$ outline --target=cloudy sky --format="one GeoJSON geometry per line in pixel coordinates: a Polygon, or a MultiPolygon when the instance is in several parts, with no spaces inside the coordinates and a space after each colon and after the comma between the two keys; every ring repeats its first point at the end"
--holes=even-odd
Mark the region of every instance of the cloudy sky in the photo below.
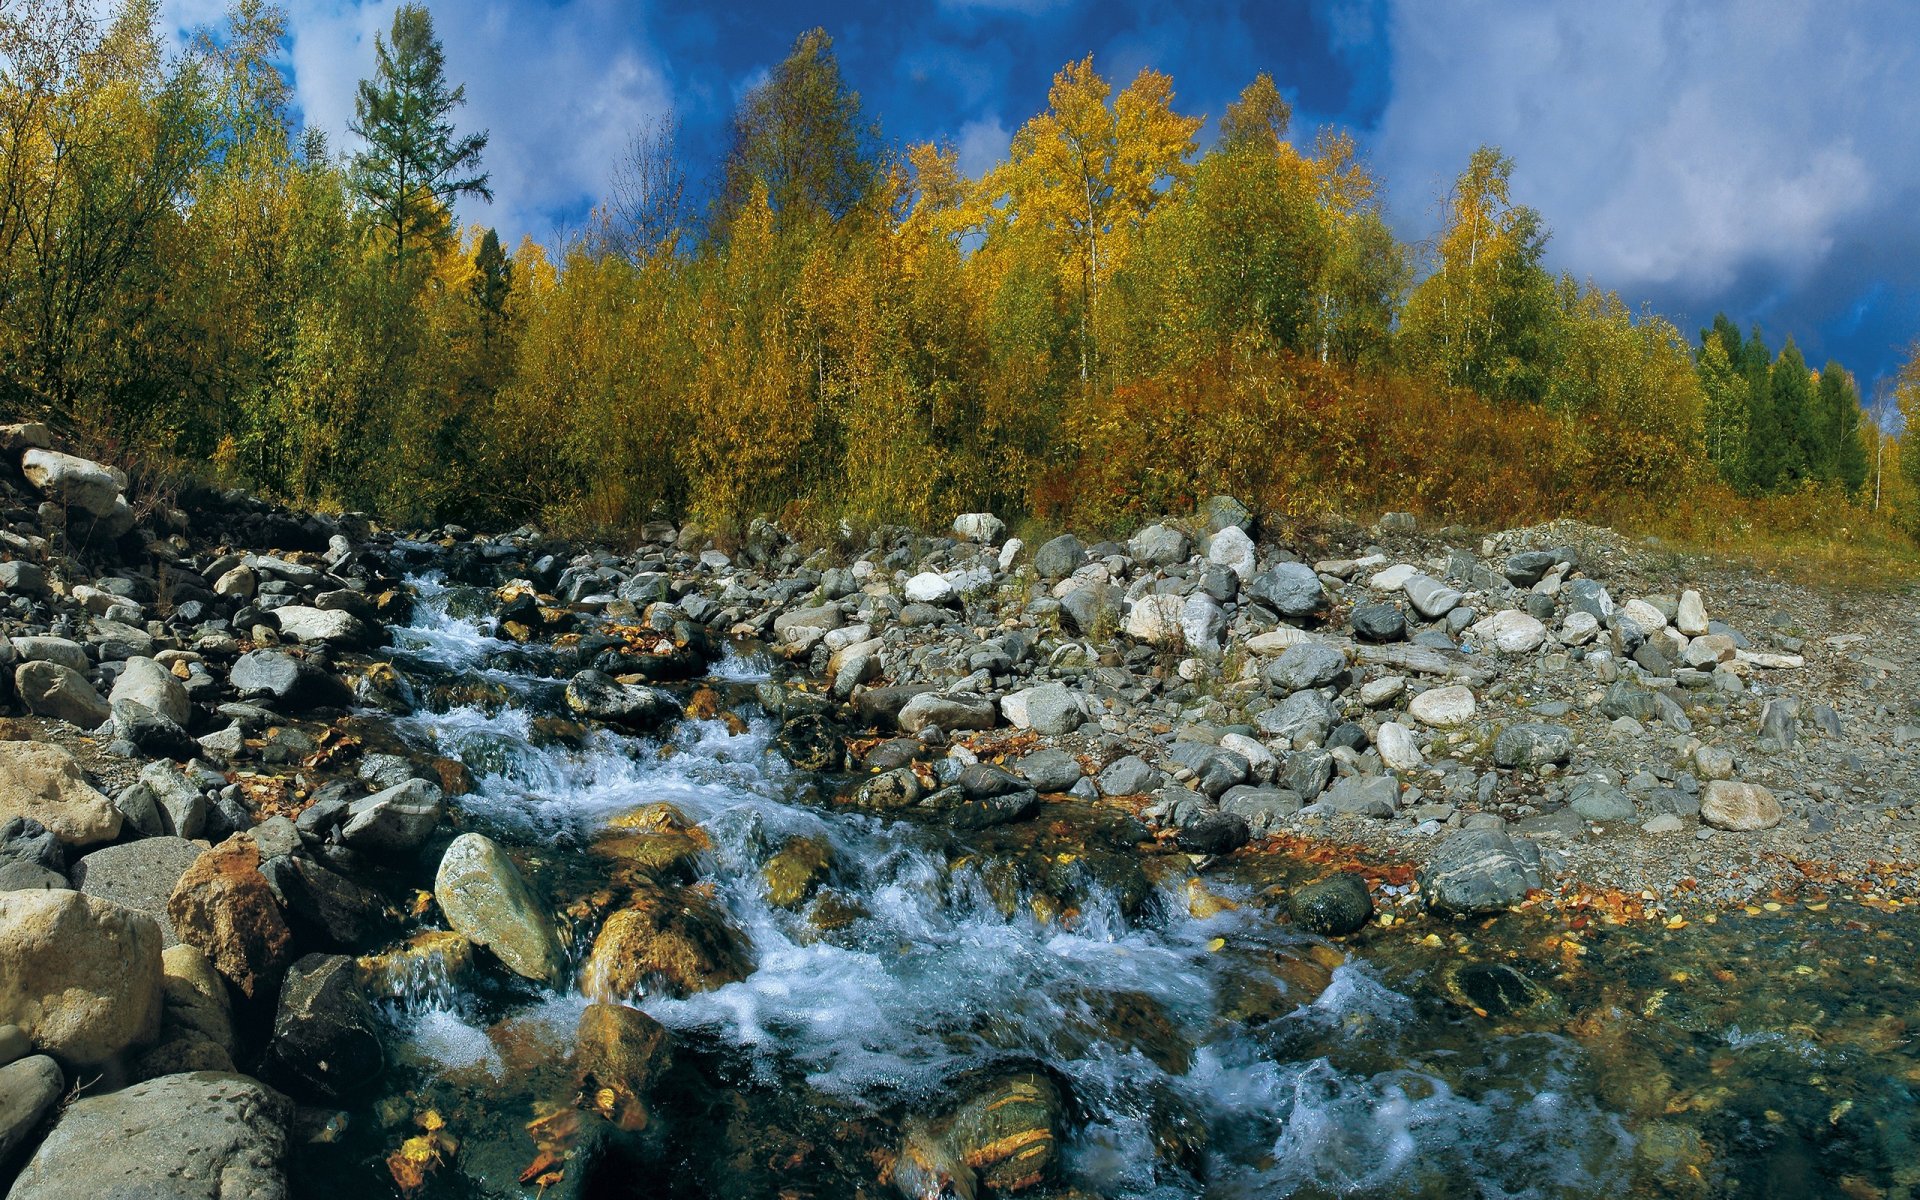
{"type": "MultiPolygon", "coordinates": [[[[630,129],[670,108],[682,117],[695,156],[717,155],[728,110],[807,26],[822,25],[835,37],[843,69],[891,140],[949,140],[976,171],[1004,151],[1012,130],[1041,107],[1054,69],[1091,51],[1101,72],[1121,82],[1148,64],[1172,74],[1182,109],[1215,117],[1256,72],[1269,70],[1295,103],[1298,140],[1323,123],[1352,129],[1387,185],[1394,224],[1411,241],[1433,235],[1438,197],[1478,143],[1497,143],[1515,159],[1514,198],[1541,209],[1553,231],[1550,264],[1654,306],[1691,333],[1720,310],[1764,327],[1773,346],[1791,333],[1816,363],[1833,356],[1858,372],[1867,390],[1896,367],[1920,326],[1920,6],[1907,0],[1130,0],[736,0],[723,4],[586,0],[433,0],[452,75],[469,89],[462,127],[488,128],[496,203],[462,210],[513,235],[554,240],[598,197],[630,129]]],[[[373,35],[388,28],[397,0],[281,0],[291,13],[287,67],[306,118],[345,147],[355,82],[371,69],[373,35]]],[[[164,0],[166,18],[182,27],[218,16],[222,0],[164,0]]]]}

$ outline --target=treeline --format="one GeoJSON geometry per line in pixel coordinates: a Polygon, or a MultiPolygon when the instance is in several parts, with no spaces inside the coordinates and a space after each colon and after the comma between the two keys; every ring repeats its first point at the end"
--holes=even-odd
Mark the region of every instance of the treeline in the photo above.
{"type": "Polygon", "coordinates": [[[1264,74],[1220,118],[1212,149],[1199,151],[1205,119],[1179,111],[1170,78],[1149,69],[1118,89],[1085,60],[1067,65],[1002,162],[971,180],[947,146],[891,147],[841,75],[827,34],[813,30],[737,107],[726,157],[700,186],[669,121],[637,132],[612,194],[554,261],[529,241],[508,253],[491,230],[454,228],[452,201],[487,194],[484,134],[464,133],[428,12],[402,6],[359,91],[350,157],[297,126],[276,60],[284,23],[262,0],[245,0],[184,55],[163,53],[153,0],[126,0],[104,26],[84,0],[19,0],[0,22],[0,404],[121,448],[141,448],[292,499],[375,511],[395,520],[622,528],[661,510],[727,531],[760,512],[803,524],[933,522],[976,508],[1103,525],[1228,491],[1275,512],[1389,506],[1489,522],[1568,514],[1617,519],[1667,506],[1685,489],[1864,497],[1879,437],[1838,365],[1811,373],[1790,341],[1778,356],[1722,319],[1694,346],[1666,320],[1542,266],[1548,232],[1539,214],[1509,199],[1510,161],[1492,148],[1475,152],[1444,202],[1443,227],[1431,248],[1400,243],[1382,219],[1380,185],[1344,134],[1294,144],[1287,102],[1264,74]]]}

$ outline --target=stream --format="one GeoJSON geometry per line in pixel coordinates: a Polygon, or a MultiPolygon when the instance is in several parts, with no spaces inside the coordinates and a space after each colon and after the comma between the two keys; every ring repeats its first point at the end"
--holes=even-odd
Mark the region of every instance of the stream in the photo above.
{"type": "Polygon", "coordinates": [[[567,1062],[586,996],[580,968],[628,866],[604,849],[618,819],[664,801],[702,833],[688,880],[740,933],[752,969],[739,981],[677,997],[661,990],[627,999],[672,1031],[673,1067],[650,1091],[645,1120],[591,1171],[568,1167],[564,1194],[645,1197],[895,1197],[901,1143],[996,1078],[1041,1078],[1059,1091],[1058,1140],[1046,1181],[1021,1195],[1142,1200],[1182,1197],[1910,1197],[1920,1193],[1920,918],[1843,899],[1730,913],[1677,928],[1574,924],[1550,913],[1373,926],[1338,945],[1288,927],[1274,899],[1325,868],[1247,850],[1195,876],[1186,855],[1140,855],[1130,817],[1096,805],[1050,802],[1036,818],[977,831],[858,813],[833,803],[845,779],[798,772],[779,753],[754,689],[774,668],[750,647],[731,648],[706,679],[725,711],[675,722],[658,738],[552,735],[564,685],[534,648],[499,639],[459,590],[422,577],[412,625],[395,631],[394,658],[424,690],[417,715],[393,722],[399,738],[466,765],[475,780],[451,822],[500,841],[561,922],[573,983],[551,991],[483,961],[462,970],[431,954],[411,956],[378,1006],[388,1027],[389,1071],[336,1137],[306,1148],[294,1177],[299,1196],[401,1195],[387,1160],[407,1138],[436,1130],[440,1151],[416,1196],[533,1196],[543,1152],[581,1141],[579,1085],[567,1062]],[[824,879],[805,904],[775,904],[764,868],[797,838],[826,851],[824,879]]]}

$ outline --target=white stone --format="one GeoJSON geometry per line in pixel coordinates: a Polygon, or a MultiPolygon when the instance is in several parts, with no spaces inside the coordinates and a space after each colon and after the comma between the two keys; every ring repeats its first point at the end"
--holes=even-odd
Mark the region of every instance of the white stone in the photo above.
{"type": "Polygon", "coordinates": [[[1401,563],[1375,573],[1368,581],[1368,586],[1375,591],[1392,592],[1401,589],[1409,579],[1421,573],[1415,565],[1401,563]]]}
{"type": "Polygon", "coordinates": [[[1218,652],[1227,626],[1227,619],[1224,611],[1216,600],[1205,592],[1196,592],[1186,597],[1181,611],[1180,626],[1187,646],[1198,651],[1218,652]]]}
{"type": "Polygon", "coordinates": [[[1360,701],[1369,708],[1377,708],[1392,702],[1404,693],[1407,681],[1404,676],[1395,675],[1368,681],[1360,689],[1360,701]]]}
{"type": "Polygon", "coordinates": [[[1008,539],[1006,543],[1001,547],[998,558],[998,568],[1003,574],[1010,570],[1015,560],[1024,549],[1024,542],[1017,537],[1008,539]]]}
{"type": "Polygon", "coordinates": [[[1424,762],[1424,757],[1410,729],[1396,722],[1386,722],[1379,727],[1375,735],[1375,743],[1383,763],[1391,769],[1403,771],[1416,768],[1424,762]]]}
{"type": "Polygon", "coordinates": [[[1243,583],[1251,578],[1255,571],[1256,564],[1254,543],[1248,535],[1237,526],[1230,525],[1211,536],[1207,549],[1208,563],[1230,569],[1243,583]]]}
{"type": "Polygon", "coordinates": [[[865,641],[872,636],[871,626],[865,622],[843,626],[826,632],[821,642],[831,653],[856,643],[865,641]]]}
{"type": "Polygon", "coordinates": [[[1463,598],[1463,593],[1425,575],[1416,574],[1410,577],[1403,583],[1402,588],[1417,611],[1429,620],[1436,620],[1445,615],[1460,603],[1463,598]]]}
{"type": "Polygon", "coordinates": [[[1543,623],[1526,613],[1516,610],[1501,610],[1476,622],[1469,628],[1475,636],[1490,643],[1501,652],[1513,654],[1528,653],[1538,648],[1546,640],[1547,630],[1543,623]]]}
{"type": "Polygon", "coordinates": [[[1794,669],[1804,667],[1805,659],[1798,655],[1736,649],[1735,654],[1735,661],[1766,669],[1794,669]]]}
{"type": "Polygon", "coordinates": [[[1690,589],[1681,592],[1675,624],[1680,632],[1690,637],[1696,637],[1708,633],[1708,621],[1702,597],[1698,591],[1690,589]]]}
{"type": "Polygon", "coordinates": [[[1413,698],[1408,709],[1414,718],[1431,727],[1441,729],[1455,728],[1471,720],[1476,713],[1476,704],[1471,690],[1463,685],[1452,685],[1430,689],[1413,698]]]}
{"type": "Polygon", "coordinates": [[[1133,600],[1123,624],[1123,632],[1139,641],[1159,645],[1172,644],[1175,640],[1184,638],[1182,623],[1185,601],[1181,596],[1157,595],[1145,595],[1133,600]]]}
{"type": "Polygon", "coordinates": [[[941,604],[951,599],[955,593],[954,584],[946,577],[936,572],[922,572],[909,579],[905,585],[904,592],[907,601],[928,604],[941,604]]]}
{"type": "Polygon", "coordinates": [[[1281,625],[1246,640],[1245,647],[1249,653],[1262,656],[1276,655],[1295,645],[1317,643],[1324,640],[1293,626],[1281,625]]]}
{"type": "Polygon", "coordinates": [[[1600,621],[1590,613],[1576,610],[1568,614],[1563,622],[1559,636],[1562,642],[1570,646],[1578,646],[1585,645],[1595,640],[1600,630],[1600,621]]]}
{"type": "Polygon", "coordinates": [[[1622,615],[1636,626],[1644,636],[1651,637],[1668,624],[1666,617],[1660,610],[1638,598],[1628,600],[1621,608],[1622,615]]]}
{"type": "Polygon", "coordinates": [[[1262,743],[1251,737],[1237,733],[1228,733],[1221,736],[1219,743],[1221,749],[1238,754],[1247,760],[1254,776],[1263,781],[1272,779],[1278,769],[1278,761],[1275,755],[1262,743]]]}
{"type": "Polygon", "coordinates": [[[341,642],[350,643],[362,640],[367,632],[364,624],[350,613],[304,606],[288,605],[273,611],[282,634],[302,642],[341,642]]]}
{"type": "Polygon", "coordinates": [[[79,509],[96,518],[106,518],[114,515],[122,498],[120,494],[127,482],[124,475],[96,462],[50,450],[28,449],[22,457],[22,472],[33,486],[54,501],[79,509]]]}
{"type": "Polygon", "coordinates": [[[963,540],[983,544],[991,544],[998,541],[1005,528],[1005,523],[991,513],[967,513],[955,518],[952,527],[954,534],[963,540]]]}

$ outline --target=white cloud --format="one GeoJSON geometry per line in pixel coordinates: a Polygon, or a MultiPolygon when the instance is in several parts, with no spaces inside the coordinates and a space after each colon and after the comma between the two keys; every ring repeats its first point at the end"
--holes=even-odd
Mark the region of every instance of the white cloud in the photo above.
{"type": "Polygon", "coordinates": [[[1390,184],[1402,232],[1428,234],[1434,223],[1434,198],[1447,187],[1478,143],[1496,143],[1515,159],[1514,199],[1540,209],[1555,232],[1548,256],[1555,265],[1633,294],[1709,297],[1738,280],[1770,277],[1778,288],[1804,285],[1864,222],[1910,220],[1902,211],[1920,185],[1920,162],[1909,142],[1920,121],[1920,91],[1911,86],[1920,60],[1920,7],[1890,3],[1823,4],[1812,0],[1749,0],[1677,5],[1658,0],[1563,0],[1526,6],[1399,1],[1388,18],[1393,90],[1373,140],[1375,159],[1390,184]]]}
{"type": "Polygon", "coordinates": [[[967,121],[961,126],[956,145],[959,169],[969,178],[978,179],[1007,155],[1012,135],[996,114],[967,121]]]}

